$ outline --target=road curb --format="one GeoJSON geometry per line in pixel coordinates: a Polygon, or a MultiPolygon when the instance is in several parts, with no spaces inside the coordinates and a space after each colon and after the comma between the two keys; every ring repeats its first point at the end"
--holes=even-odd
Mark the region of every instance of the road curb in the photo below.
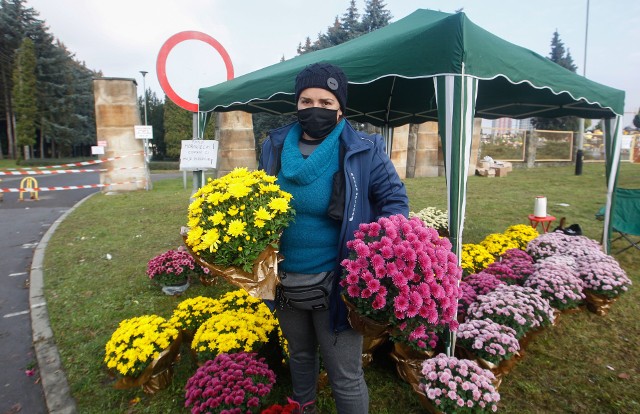
{"type": "Polygon", "coordinates": [[[78,202],[54,222],[42,238],[35,249],[30,272],[30,283],[29,296],[31,321],[33,336],[33,342],[46,403],[48,410],[50,414],[73,414],[77,413],[75,401],[71,395],[70,388],[61,362],[60,357],[50,324],[47,306],[44,294],[44,271],[43,266],[46,247],[58,226],[64,221],[69,214],[88,199],[98,193],[93,193],[78,202]]]}

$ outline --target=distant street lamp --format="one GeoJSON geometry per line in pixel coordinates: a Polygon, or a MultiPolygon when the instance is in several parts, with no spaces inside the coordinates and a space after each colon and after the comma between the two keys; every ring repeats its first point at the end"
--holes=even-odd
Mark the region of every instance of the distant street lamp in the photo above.
{"type": "Polygon", "coordinates": [[[146,71],[140,71],[143,77],[143,87],[144,93],[143,97],[144,117],[144,125],[147,125],[147,93],[145,81],[145,77],[148,72],[146,71]]]}

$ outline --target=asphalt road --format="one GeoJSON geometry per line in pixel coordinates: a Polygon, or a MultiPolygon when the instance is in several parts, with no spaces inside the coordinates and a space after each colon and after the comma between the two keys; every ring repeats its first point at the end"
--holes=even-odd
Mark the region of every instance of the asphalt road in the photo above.
{"type": "MultiPolygon", "coordinates": [[[[101,190],[98,188],[86,189],[39,192],[39,200],[31,200],[25,192],[24,201],[19,201],[18,193],[4,193],[4,198],[0,205],[0,282],[0,414],[26,413],[31,414],[48,413],[39,375],[36,358],[34,352],[29,303],[29,273],[35,247],[48,229],[59,217],[81,200],[91,194],[101,190]]],[[[84,173],[80,174],[68,174],[35,176],[39,187],[45,187],[94,184],[99,184],[99,173],[84,173]]],[[[0,188],[19,188],[23,176],[1,176],[0,188]]],[[[180,174],[153,174],[152,180],[180,176],[180,174]]]]}

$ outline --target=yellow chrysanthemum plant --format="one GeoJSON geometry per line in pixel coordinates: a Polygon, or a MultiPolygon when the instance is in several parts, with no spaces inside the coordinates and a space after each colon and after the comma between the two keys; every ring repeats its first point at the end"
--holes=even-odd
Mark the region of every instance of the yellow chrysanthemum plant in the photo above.
{"type": "Polygon", "coordinates": [[[121,389],[142,386],[145,392],[153,392],[168,385],[172,372],[171,368],[174,361],[179,352],[181,340],[181,334],[174,324],[157,315],[145,315],[122,320],[106,344],[104,361],[109,369],[119,377],[114,387],[121,389]],[[156,381],[150,385],[151,380],[156,381]]]}
{"type": "Polygon", "coordinates": [[[495,257],[483,246],[479,244],[472,244],[463,244],[462,247],[461,266],[465,275],[477,273],[486,268],[487,266],[495,261],[495,257]]]}
{"type": "Polygon", "coordinates": [[[518,225],[513,225],[507,228],[504,234],[512,239],[518,246],[519,250],[525,250],[529,242],[539,236],[539,233],[536,229],[529,225],[523,224],[516,224],[518,225]]]}
{"type": "Polygon", "coordinates": [[[499,258],[504,252],[508,250],[513,248],[518,249],[518,243],[511,237],[507,235],[500,233],[493,233],[485,237],[485,239],[480,242],[480,245],[484,247],[495,259],[499,258]]]}
{"type": "Polygon", "coordinates": [[[200,326],[195,334],[190,348],[195,352],[198,363],[203,363],[209,360],[213,360],[220,353],[257,352],[269,341],[270,335],[278,326],[278,321],[262,300],[247,295],[246,300],[247,306],[236,309],[232,307],[220,313],[213,315],[200,326]]]}
{"type": "Polygon", "coordinates": [[[188,208],[188,223],[183,235],[185,243],[195,259],[208,268],[215,274],[225,277],[230,282],[248,290],[250,294],[265,299],[272,299],[277,281],[277,251],[280,234],[296,215],[290,204],[292,195],[280,189],[275,176],[271,176],[260,170],[250,171],[245,168],[237,168],[224,176],[216,179],[211,179],[192,196],[193,200],[188,208]]]}

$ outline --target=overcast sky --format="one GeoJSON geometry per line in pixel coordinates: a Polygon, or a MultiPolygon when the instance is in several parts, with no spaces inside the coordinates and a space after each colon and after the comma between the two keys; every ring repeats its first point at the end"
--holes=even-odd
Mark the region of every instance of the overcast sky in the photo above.
{"type": "MultiPolygon", "coordinates": [[[[163,93],[156,76],[156,61],[160,48],[169,37],[181,31],[192,30],[204,32],[219,41],[231,57],[236,77],[295,56],[297,47],[308,35],[313,40],[333,22],[336,15],[342,16],[349,5],[349,0],[77,0],[27,0],[26,5],[35,9],[50,28],[50,32],[67,46],[72,53],[90,69],[102,71],[106,77],[136,78],[142,95],[143,78],[139,71],[148,71],[144,83],[161,97],[163,93]]],[[[584,72],[585,40],[588,0],[547,0],[525,1],[487,0],[387,0],[386,4],[395,21],[420,8],[452,12],[461,8],[473,22],[508,41],[548,56],[553,32],[557,29],[565,46],[569,49],[580,74],[584,72]]],[[[591,0],[589,4],[589,19],[586,54],[586,77],[605,85],[624,90],[626,94],[624,126],[628,125],[640,106],[640,0],[591,0]]],[[[192,40],[181,43],[172,50],[167,61],[167,76],[174,90],[184,99],[195,103],[198,88],[217,84],[227,79],[223,61],[213,48],[202,42],[192,40]]],[[[364,10],[364,0],[356,0],[360,15],[364,10]]]]}

